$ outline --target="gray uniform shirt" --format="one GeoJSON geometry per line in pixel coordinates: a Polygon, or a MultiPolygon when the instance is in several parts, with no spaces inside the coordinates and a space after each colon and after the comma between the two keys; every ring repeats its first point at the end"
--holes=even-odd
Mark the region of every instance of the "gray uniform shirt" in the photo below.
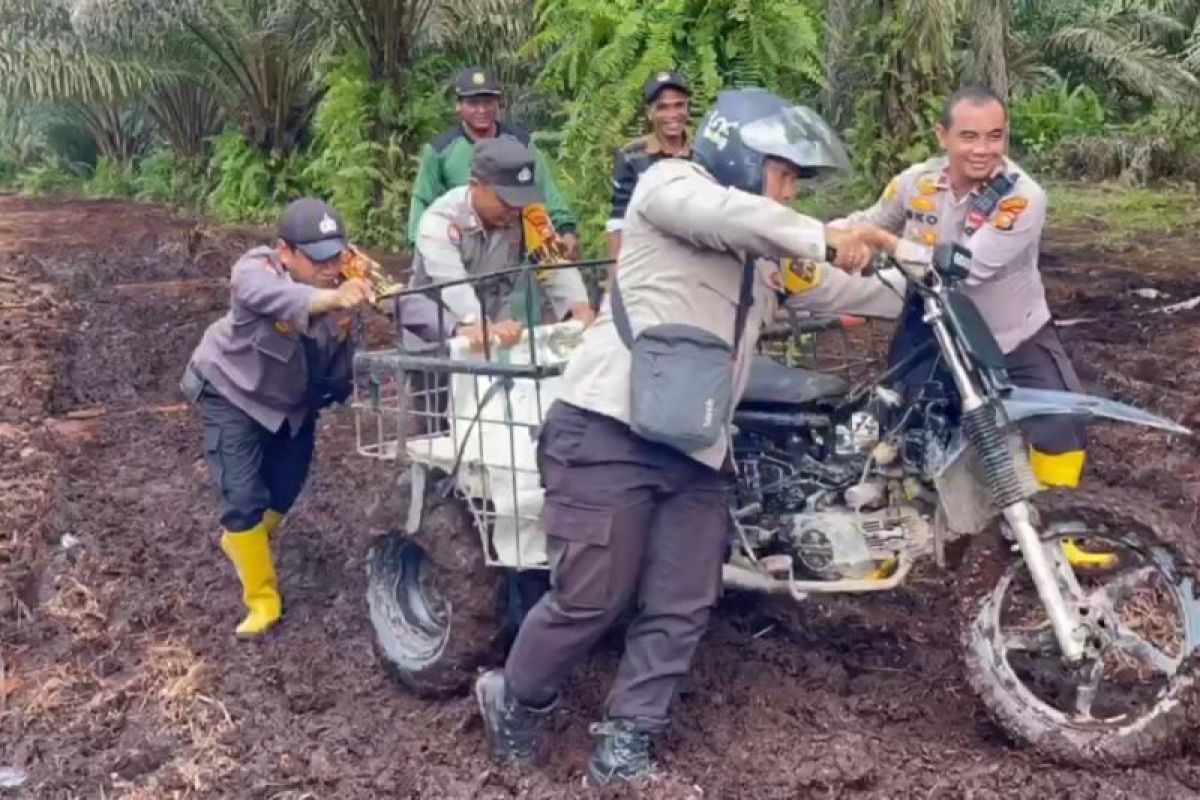
{"type": "MultiPolygon", "coordinates": [[[[411,286],[416,287],[456,280],[515,266],[522,261],[520,227],[490,231],[484,228],[471,207],[469,186],[461,186],[451,190],[435,201],[423,214],[419,223],[411,286]]],[[[515,277],[492,280],[477,287],[467,284],[449,287],[441,292],[441,299],[456,321],[471,319],[477,321],[485,314],[493,321],[510,317],[508,305],[515,277]]],[[[547,270],[543,285],[557,318],[565,317],[573,304],[588,302],[588,296],[581,276],[576,269],[547,270]]]]}
{"type": "Polygon", "coordinates": [[[831,224],[867,222],[921,244],[956,243],[970,248],[973,254],[970,276],[964,282],[964,292],[975,302],[1005,354],[1010,353],[1044,327],[1051,318],[1038,265],[1040,239],[1044,227],[1047,203],[1044,190],[1012,161],[1005,159],[1004,172],[1016,178],[1011,190],[970,236],[964,229],[974,192],[957,199],[948,182],[946,156],[939,156],[907,169],[892,180],[874,206],[831,224]]]}
{"type": "MultiPolygon", "coordinates": [[[[623,243],[617,266],[617,279],[634,333],[652,324],[684,323],[701,327],[732,344],[734,319],[745,258],[774,259],[796,257],[817,261],[825,257],[824,225],[769,199],[721,186],[700,166],[689,161],[668,158],[653,165],[640,177],[626,213],[623,243]]],[[[565,369],[560,397],[568,403],[629,423],[631,355],[617,334],[607,296],[594,323],[587,329],[565,369]]],[[[892,288],[877,279],[852,276],[820,263],[813,265],[808,288],[787,301],[807,310],[895,317],[902,303],[893,290],[900,285],[897,275],[888,275],[892,288]]],[[[735,367],[735,398],[742,397],[759,330],[774,314],[781,283],[775,261],[759,260],[754,278],[754,297],[735,367]]],[[[712,468],[719,469],[728,450],[727,436],[719,443],[690,455],[712,468]]]]}
{"type": "Polygon", "coordinates": [[[354,346],[352,330],[355,315],[350,312],[328,312],[310,320],[308,309],[317,288],[293,281],[270,247],[258,247],[244,254],[232,269],[230,311],[209,326],[191,358],[191,366],[222,395],[269,431],[276,432],[287,420],[293,434],[299,430],[310,410],[307,398],[309,376],[308,357],[302,336],[309,336],[314,360],[323,371],[347,363],[354,346]]]}

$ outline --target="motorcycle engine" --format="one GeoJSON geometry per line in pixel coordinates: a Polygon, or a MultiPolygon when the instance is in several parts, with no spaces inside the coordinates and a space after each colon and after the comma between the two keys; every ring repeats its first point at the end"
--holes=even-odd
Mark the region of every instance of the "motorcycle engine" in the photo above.
{"type": "Polygon", "coordinates": [[[909,548],[921,537],[929,534],[928,525],[915,507],[900,506],[860,514],[844,508],[795,515],[791,517],[790,539],[796,556],[806,569],[821,579],[830,580],[866,578],[874,571],[877,560],[909,548]]]}

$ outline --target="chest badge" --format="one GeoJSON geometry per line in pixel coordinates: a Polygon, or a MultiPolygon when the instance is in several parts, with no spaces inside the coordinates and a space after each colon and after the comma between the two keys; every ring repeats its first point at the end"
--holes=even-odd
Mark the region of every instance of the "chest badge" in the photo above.
{"type": "Polygon", "coordinates": [[[1015,223],[1017,214],[1011,212],[1003,211],[996,215],[993,221],[994,226],[999,230],[1008,231],[1012,229],[1015,223]]]}
{"type": "Polygon", "coordinates": [[[937,244],[937,232],[932,229],[926,229],[920,235],[920,241],[927,246],[933,246],[937,244]]]}
{"type": "Polygon", "coordinates": [[[1006,212],[1014,214],[1019,214],[1025,210],[1028,206],[1028,201],[1025,197],[1017,196],[1002,199],[997,208],[1002,212],[1006,212]]]}
{"type": "Polygon", "coordinates": [[[294,329],[291,324],[283,320],[276,320],[274,323],[275,330],[281,334],[288,335],[292,333],[294,329]]]}
{"type": "Polygon", "coordinates": [[[935,211],[937,207],[936,201],[926,196],[916,196],[911,199],[910,206],[914,211],[926,213],[935,211]]]}

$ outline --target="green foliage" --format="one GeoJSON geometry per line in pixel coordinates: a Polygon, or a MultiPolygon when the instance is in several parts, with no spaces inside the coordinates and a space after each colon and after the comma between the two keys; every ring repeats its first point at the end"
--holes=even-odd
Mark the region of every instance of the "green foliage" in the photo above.
{"type": "Polygon", "coordinates": [[[207,197],[207,209],[221,220],[230,222],[241,221],[270,222],[287,202],[306,193],[303,175],[306,163],[300,154],[266,153],[242,136],[241,132],[230,130],[216,137],[212,161],[210,166],[214,187],[207,197]]]}
{"type": "Polygon", "coordinates": [[[83,191],[86,196],[92,198],[113,198],[132,197],[136,192],[136,188],[133,165],[127,163],[123,164],[108,158],[101,158],[97,163],[90,179],[84,184],[83,191]]]}
{"type": "Polygon", "coordinates": [[[370,83],[363,68],[350,61],[335,68],[326,78],[326,92],[315,113],[313,122],[314,156],[303,177],[340,212],[349,230],[361,235],[382,176],[378,167],[383,147],[374,136],[375,121],[373,111],[377,108],[381,87],[370,83]]]}
{"type": "Polygon", "coordinates": [[[1140,240],[1144,241],[1147,235],[1171,234],[1194,230],[1200,225],[1200,208],[1196,206],[1194,190],[1158,188],[1153,190],[1131,189],[1125,185],[1110,183],[1053,183],[1048,186],[1048,207],[1049,223],[1053,226],[1084,228],[1092,232],[1094,238],[1088,242],[1095,246],[1121,248],[1140,240]]]}
{"type": "Polygon", "coordinates": [[[140,200],[162,203],[198,212],[204,208],[204,199],[210,190],[205,185],[203,164],[197,160],[177,157],[169,149],[160,148],[151,152],[138,163],[134,180],[135,196],[140,200]]]}
{"type": "Polygon", "coordinates": [[[693,107],[698,116],[724,86],[761,85],[796,99],[816,94],[821,78],[817,15],[805,4],[787,0],[610,0],[601,4],[585,0],[538,0],[536,7],[536,34],[525,52],[547,58],[539,83],[542,91],[562,97],[565,115],[557,161],[563,189],[574,203],[584,243],[590,252],[599,252],[608,207],[612,152],[627,139],[641,132],[645,124],[640,88],[647,77],[657,71],[676,67],[693,85],[693,107]]]}
{"type": "Polygon", "coordinates": [[[73,193],[78,193],[83,185],[80,175],[63,160],[55,158],[36,165],[22,172],[16,179],[16,187],[23,193],[35,196],[46,196],[73,193]]]}
{"type": "Polygon", "coordinates": [[[1079,85],[1070,89],[1064,81],[1054,86],[1017,99],[1010,106],[1012,141],[1015,148],[1022,154],[1037,156],[1043,154],[1067,136],[1097,135],[1105,129],[1106,110],[1099,96],[1089,86],[1079,85]]]}

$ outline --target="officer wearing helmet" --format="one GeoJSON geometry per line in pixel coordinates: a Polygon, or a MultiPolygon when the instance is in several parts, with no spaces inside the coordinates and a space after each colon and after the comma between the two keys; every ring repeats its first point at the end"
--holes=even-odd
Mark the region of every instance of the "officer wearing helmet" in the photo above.
{"type": "MultiPolygon", "coordinates": [[[[551,567],[551,587],[525,618],[504,668],[481,675],[475,690],[492,750],[503,760],[525,765],[533,760],[539,725],[556,703],[565,676],[636,598],[636,611],[627,631],[625,652],[606,704],[604,721],[591,729],[597,741],[586,771],[591,786],[633,780],[650,775],[649,737],[667,727],[672,706],[719,596],[722,562],[729,534],[725,487],[733,472],[726,425],[718,443],[689,453],[635,434],[631,426],[631,355],[614,321],[611,291],[564,372],[561,398],[548,412],[539,436],[538,461],[545,490],[543,521],[551,567]]],[[[700,327],[732,343],[744,275],[752,293],[733,368],[734,400],[744,390],[759,328],[774,312],[782,286],[798,283],[789,302],[833,312],[894,315],[900,307],[891,287],[826,266],[828,247],[837,266],[853,270],[871,261],[870,239],[891,248],[898,240],[870,227],[834,230],[789,208],[799,176],[846,165],[845,153],[835,135],[816,114],[758,89],[723,92],[700,125],[692,160],[660,160],[642,175],[628,204],[615,284],[632,329],[670,322],[700,327]],[[795,257],[817,261],[796,282],[783,279],[776,259],[795,257]]]]}

